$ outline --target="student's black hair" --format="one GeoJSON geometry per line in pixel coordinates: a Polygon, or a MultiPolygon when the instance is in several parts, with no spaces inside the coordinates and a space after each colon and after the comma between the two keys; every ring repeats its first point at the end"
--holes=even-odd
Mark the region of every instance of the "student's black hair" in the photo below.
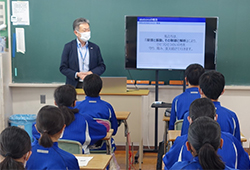
{"type": "Polygon", "coordinates": [[[191,104],[189,108],[189,115],[192,120],[193,121],[199,117],[203,116],[207,116],[213,119],[214,119],[214,118],[216,114],[216,112],[215,107],[213,103],[210,99],[206,98],[200,98],[195,100],[191,103],[191,104]]]}
{"type": "Polygon", "coordinates": [[[225,84],[225,80],[224,76],[220,72],[214,71],[209,71],[205,73],[200,77],[199,84],[201,90],[202,90],[206,97],[209,97],[207,98],[212,99],[217,100],[223,91],[225,84]]]}
{"type": "Polygon", "coordinates": [[[64,117],[66,126],[70,125],[75,119],[75,118],[74,114],[79,112],[79,110],[77,109],[70,108],[68,107],[73,107],[76,100],[76,92],[75,88],[71,85],[64,85],[57,87],[54,92],[54,98],[57,105],[61,111],[64,117]]]}
{"type": "Polygon", "coordinates": [[[83,84],[83,90],[84,90],[86,95],[92,97],[98,97],[100,92],[102,88],[102,81],[99,75],[95,74],[89,74],[91,75],[87,75],[84,79],[83,84]]]}
{"type": "Polygon", "coordinates": [[[39,139],[39,144],[44,147],[48,148],[53,146],[53,141],[52,141],[50,136],[52,136],[58,133],[63,128],[64,124],[65,121],[60,109],[54,106],[50,106],[49,105],[42,107],[39,111],[36,120],[36,125],[37,129],[41,134],[40,138],[39,139]]]}
{"type": "Polygon", "coordinates": [[[199,79],[201,75],[205,72],[205,70],[201,65],[197,64],[192,64],[188,66],[185,71],[185,77],[186,77],[188,82],[192,85],[199,85],[199,79]]]}
{"type": "Polygon", "coordinates": [[[225,169],[225,163],[221,160],[219,155],[217,153],[218,148],[220,147],[221,135],[221,131],[220,126],[217,122],[210,118],[205,116],[196,119],[190,126],[188,132],[188,140],[195,150],[199,159],[199,162],[203,169],[225,169]]]}
{"type": "Polygon", "coordinates": [[[6,128],[1,132],[0,137],[0,153],[4,158],[4,159],[0,164],[0,168],[1,170],[10,169],[17,170],[21,169],[23,170],[25,169],[23,163],[17,161],[14,159],[18,159],[22,157],[26,154],[31,150],[31,140],[27,132],[19,127],[12,126],[6,128]]]}

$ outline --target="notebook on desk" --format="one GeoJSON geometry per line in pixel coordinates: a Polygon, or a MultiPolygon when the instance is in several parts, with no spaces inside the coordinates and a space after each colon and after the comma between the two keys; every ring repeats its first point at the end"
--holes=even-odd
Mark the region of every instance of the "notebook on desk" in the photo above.
{"type": "Polygon", "coordinates": [[[101,78],[103,82],[103,87],[101,91],[101,93],[126,93],[127,89],[127,77],[101,77],[101,78]]]}

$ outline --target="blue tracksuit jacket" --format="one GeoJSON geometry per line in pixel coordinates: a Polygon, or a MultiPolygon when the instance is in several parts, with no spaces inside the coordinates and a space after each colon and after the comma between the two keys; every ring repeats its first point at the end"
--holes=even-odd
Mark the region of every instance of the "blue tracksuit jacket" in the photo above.
{"type": "MultiPolygon", "coordinates": [[[[190,161],[176,162],[170,170],[176,170],[187,169],[198,170],[202,170],[202,168],[199,162],[199,161],[198,157],[194,157],[196,158],[192,158],[194,159],[190,161]]],[[[233,170],[233,168],[231,168],[227,166],[226,166],[224,170],[233,170]]]]}
{"type": "Polygon", "coordinates": [[[187,88],[186,91],[179,95],[175,97],[173,101],[172,102],[171,114],[170,119],[169,126],[169,130],[174,130],[174,125],[177,119],[178,120],[183,119],[184,114],[187,112],[188,112],[190,104],[196,99],[201,97],[197,87],[193,87],[191,88],[187,88]]]}
{"type": "MultiPolygon", "coordinates": [[[[240,141],[241,141],[240,134],[240,128],[239,124],[238,119],[235,113],[226,108],[221,106],[220,103],[221,102],[213,102],[215,106],[217,115],[218,115],[218,119],[217,121],[219,124],[221,128],[221,131],[230,133],[234,136],[240,141]]],[[[187,119],[187,117],[189,114],[190,113],[186,113],[184,117],[184,121],[183,122],[181,135],[187,134],[188,132],[189,123],[187,119]]]]}
{"type": "MultiPolygon", "coordinates": [[[[113,135],[115,135],[117,131],[118,127],[118,124],[116,116],[113,108],[112,105],[105,101],[101,100],[100,96],[96,97],[91,97],[87,96],[86,95],[85,100],[77,102],[75,108],[79,109],[79,112],[84,115],[87,115],[94,119],[96,118],[109,120],[111,124],[111,129],[114,129],[113,135]]],[[[115,149],[115,144],[113,138],[112,139],[112,147],[114,151],[115,149]]],[[[101,149],[102,150],[106,149],[106,145],[105,143],[101,149]]]]}
{"type": "MultiPolygon", "coordinates": [[[[95,144],[98,140],[100,140],[105,137],[107,133],[104,125],[98,123],[90,117],[87,115],[83,115],[79,113],[75,113],[75,120],[69,125],[65,128],[63,136],[61,139],[66,139],[78,141],[83,145],[83,153],[89,153],[89,151],[88,146],[91,145],[95,144]]],[[[34,139],[37,140],[40,138],[40,134],[37,131],[34,125],[36,123],[34,123],[32,127],[32,134],[34,139]]]]}
{"type": "Polygon", "coordinates": [[[78,162],[74,155],[71,154],[59,148],[57,142],[54,142],[54,144],[52,147],[48,148],[44,148],[44,147],[39,145],[37,140],[35,140],[32,144],[32,153],[28,161],[27,160],[26,168],[27,170],[42,169],[48,169],[73,170],[79,170],[79,167],[78,162]]]}
{"type": "MultiPolygon", "coordinates": [[[[224,141],[222,149],[218,149],[218,153],[221,157],[221,158],[226,164],[228,166],[232,168],[239,169],[248,169],[250,168],[249,163],[249,159],[248,155],[244,150],[240,142],[233,136],[229,133],[223,132],[221,132],[221,137],[224,141]]],[[[165,168],[163,169],[167,170],[171,168],[175,162],[180,161],[191,161],[193,157],[189,150],[188,152],[185,144],[188,139],[188,137],[189,136],[185,135],[177,137],[173,145],[170,149],[165,155],[163,159],[164,165],[165,163],[165,168]]]]}

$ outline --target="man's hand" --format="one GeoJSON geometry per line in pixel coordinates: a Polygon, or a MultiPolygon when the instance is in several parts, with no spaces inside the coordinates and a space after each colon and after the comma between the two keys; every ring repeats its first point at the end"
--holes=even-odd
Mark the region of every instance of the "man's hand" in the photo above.
{"type": "Polygon", "coordinates": [[[83,80],[84,80],[85,77],[90,74],[94,74],[90,71],[86,72],[79,72],[77,73],[77,77],[78,77],[83,80]]]}
{"type": "Polygon", "coordinates": [[[86,73],[82,72],[78,72],[77,74],[77,78],[78,77],[83,80],[86,76],[86,73]]]}

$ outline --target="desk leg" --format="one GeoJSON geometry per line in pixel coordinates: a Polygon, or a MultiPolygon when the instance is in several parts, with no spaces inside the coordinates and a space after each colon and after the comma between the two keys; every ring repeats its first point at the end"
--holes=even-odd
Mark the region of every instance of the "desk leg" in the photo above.
{"type": "MultiPolygon", "coordinates": [[[[128,170],[129,159],[128,156],[128,149],[129,151],[128,146],[128,142],[127,140],[126,142],[126,170],[128,170]]],[[[128,138],[126,139],[128,140],[128,138]]]]}
{"type": "Polygon", "coordinates": [[[141,167],[141,165],[143,161],[143,140],[142,137],[139,145],[139,170],[143,169],[141,167]]]}
{"type": "Polygon", "coordinates": [[[165,155],[166,151],[166,144],[167,138],[166,140],[167,133],[166,135],[167,131],[166,133],[167,129],[166,131],[167,125],[166,121],[165,124],[165,126],[163,138],[164,152],[165,155]]]}
{"type": "Polygon", "coordinates": [[[111,155],[112,151],[112,149],[111,138],[108,140],[106,140],[106,151],[107,155],[111,155]]]}
{"type": "Polygon", "coordinates": [[[165,121],[165,125],[164,134],[163,139],[164,137],[164,155],[166,152],[166,144],[167,140],[168,128],[168,121],[165,121]]]}
{"type": "Polygon", "coordinates": [[[129,154],[128,156],[129,148],[129,143],[128,139],[129,141],[128,136],[128,128],[127,121],[125,120],[123,121],[124,123],[125,129],[124,127],[125,131],[126,143],[126,159],[125,157],[126,161],[126,170],[128,170],[129,162],[129,154]]]}

